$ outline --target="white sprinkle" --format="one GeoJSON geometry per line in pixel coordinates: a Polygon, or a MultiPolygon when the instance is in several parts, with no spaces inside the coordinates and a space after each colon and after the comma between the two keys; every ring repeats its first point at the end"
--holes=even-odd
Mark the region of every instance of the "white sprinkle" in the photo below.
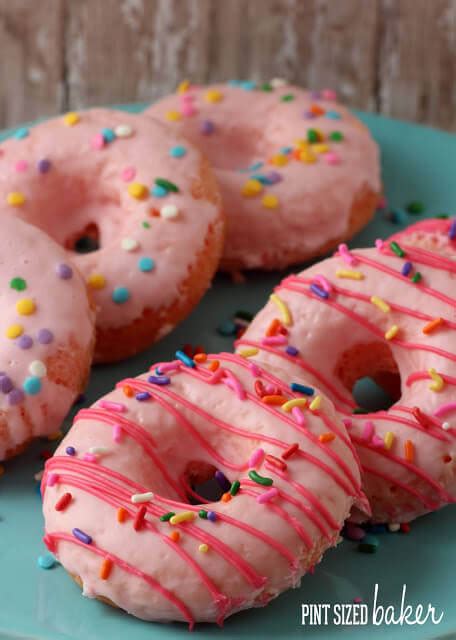
{"type": "Polygon", "coordinates": [[[131,496],[131,502],[135,504],[148,502],[152,500],[154,498],[154,494],[151,492],[147,492],[145,493],[139,494],[135,494],[131,496]]]}
{"type": "Polygon", "coordinates": [[[129,125],[123,124],[125,125],[118,125],[114,130],[116,136],[120,138],[127,138],[133,135],[133,128],[129,125]]]}
{"type": "Polygon", "coordinates": [[[89,453],[93,455],[101,455],[105,454],[109,452],[109,449],[105,447],[98,446],[94,446],[94,447],[89,448],[89,453]]]}
{"type": "Polygon", "coordinates": [[[133,251],[138,248],[139,244],[137,240],[130,238],[126,237],[121,240],[121,248],[126,251],[128,252],[133,251]]]}
{"type": "Polygon", "coordinates": [[[388,530],[391,532],[396,532],[400,530],[400,524],[396,523],[392,523],[388,524],[388,530]]]}
{"type": "Polygon", "coordinates": [[[287,80],[282,78],[273,78],[270,83],[273,88],[276,89],[284,86],[288,84],[287,80]]]}
{"type": "Polygon", "coordinates": [[[443,422],[442,425],[442,429],[446,431],[450,429],[451,427],[450,423],[448,422],[443,422]]]}
{"type": "Polygon", "coordinates": [[[173,204],[169,204],[162,207],[160,211],[161,217],[164,218],[168,219],[172,219],[177,217],[179,213],[179,210],[177,206],[173,204]]]}
{"type": "Polygon", "coordinates": [[[29,371],[31,375],[35,376],[40,378],[45,376],[47,372],[47,368],[45,364],[41,361],[37,360],[31,362],[29,366],[29,371]]]}

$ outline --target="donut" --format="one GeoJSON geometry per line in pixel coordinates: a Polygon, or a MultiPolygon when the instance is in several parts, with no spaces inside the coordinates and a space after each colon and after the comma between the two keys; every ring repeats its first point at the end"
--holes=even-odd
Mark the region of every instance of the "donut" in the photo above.
{"type": "Polygon", "coordinates": [[[237,82],[207,86],[195,86],[183,82],[176,93],[153,104],[145,113],[170,124],[202,149],[211,163],[220,186],[224,208],[227,215],[227,237],[221,264],[222,269],[232,271],[257,268],[270,270],[305,261],[327,252],[352,236],[370,220],[377,205],[381,189],[378,149],[365,126],[337,101],[333,91],[309,92],[294,86],[276,81],[272,84],[258,85],[252,82],[237,82]]]}
{"type": "Polygon", "coordinates": [[[372,519],[377,522],[402,523],[454,502],[456,495],[456,241],[456,220],[433,220],[417,224],[387,241],[377,240],[376,247],[350,251],[342,244],[334,256],[299,273],[284,279],[237,344],[239,350],[251,349],[256,355],[251,359],[273,371],[276,366],[284,367],[289,379],[299,379],[300,373],[313,383],[318,384],[334,403],[350,434],[363,467],[363,487],[372,507],[372,519]],[[352,394],[355,382],[368,376],[392,394],[393,405],[387,410],[367,412],[357,405],[352,394]]]}
{"type": "Polygon", "coordinates": [[[287,588],[298,586],[302,575],[317,563],[326,549],[339,541],[339,532],[353,505],[369,509],[360,487],[360,473],[357,458],[343,423],[336,416],[333,405],[315,389],[311,404],[302,393],[243,357],[227,353],[214,355],[198,354],[194,360],[178,350],[175,361],[153,365],[148,373],[121,381],[114,390],[76,416],[73,427],[46,466],[42,482],[46,545],[81,586],[86,596],[99,598],[145,620],[199,622],[222,622],[227,616],[246,608],[263,606],[287,588]],[[211,500],[200,493],[201,484],[215,478],[221,489],[211,500]]]}
{"type": "Polygon", "coordinates": [[[43,230],[66,249],[68,254],[83,274],[92,292],[97,310],[95,361],[104,362],[119,360],[142,350],[167,333],[191,311],[206,290],[217,266],[223,245],[224,225],[218,190],[207,162],[198,150],[175,133],[149,118],[108,109],[94,109],[79,113],[70,113],[29,128],[22,128],[0,145],[0,201],[22,218],[43,230]]]}
{"type": "Polygon", "coordinates": [[[73,402],[84,387],[89,373],[95,333],[95,314],[89,301],[84,280],[68,260],[66,252],[42,232],[4,211],[2,206],[0,213],[0,298],[1,302],[0,327],[0,462],[21,452],[33,438],[55,434],[73,402]]]}

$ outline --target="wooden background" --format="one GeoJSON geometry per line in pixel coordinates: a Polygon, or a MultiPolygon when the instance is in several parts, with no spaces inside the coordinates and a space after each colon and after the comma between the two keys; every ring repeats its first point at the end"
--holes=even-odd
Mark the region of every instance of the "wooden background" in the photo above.
{"type": "Polygon", "coordinates": [[[186,78],[200,82],[240,78],[266,81],[273,77],[282,77],[313,88],[333,87],[353,106],[456,131],[456,0],[0,0],[0,128],[42,116],[91,105],[150,100],[174,89],[180,79],[186,78]]]}

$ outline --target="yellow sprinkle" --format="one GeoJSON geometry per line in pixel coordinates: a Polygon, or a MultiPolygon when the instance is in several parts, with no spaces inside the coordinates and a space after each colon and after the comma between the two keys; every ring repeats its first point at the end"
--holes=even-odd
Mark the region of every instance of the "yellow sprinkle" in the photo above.
{"type": "Polygon", "coordinates": [[[194,512],[190,511],[185,511],[178,513],[171,517],[169,521],[171,525],[179,524],[183,522],[192,521],[194,520],[196,516],[194,512]]]}
{"type": "Polygon", "coordinates": [[[177,89],[177,93],[180,94],[187,92],[190,86],[190,82],[189,80],[185,80],[181,82],[180,82],[177,89]]]}
{"type": "Polygon", "coordinates": [[[391,309],[388,303],[387,303],[382,299],[377,296],[372,296],[370,299],[371,303],[378,307],[379,309],[385,313],[389,313],[391,309]]]}
{"type": "Polygon", "coordinates": [[[330,150],[327,144],[320,143],[316,143],[311,146],[312,151],[318,154],[322,153],[326,153],[330,150]]]}
{"type": "Polygon", "coordinates": [[[258,354],[259,350],[258,348],[254,347],[250,348],[248,348],[240,350],[239,353],[240,356],[246,358],[253,356],[258,354]]]}
{"type": "Polygon", "coordinates": [[[390,450],[393,444],[395,436],[394,435],[391,431],[387,431],[384,438],[385,449],[390,450]]]}
{"type": "Polygon", "coordinates": [[[262,199],[262,203],[264,207],[273,209],[278,207],[279,203],[279,201],[278,197],[272,194],[266,194],[262,199]]]}
{"type": "Polygon", "coordinates": [[[302,162],[309,163],[314,163],[318,160],[315,154],[308,150],[304,150],[299,153],[299,158],[302,162]]]}
{"type": "Polygon", "coordinates": [[[6,331],[6,337],[10,339],[14,339],[17,338],[22,335],[23,331],[24,330],[22,326],[18,324],[13,324],[8,327],[6,331]]]}
{"type": "Polygon", "coordinates": [[[199,552],[203,553],[207,553],[209,550],[209,546],[207,544],[203,543],[204,544],[200,544],[198,548],[199,552]]]}
{"type": "Polygon", "coordinates": [[[206,93],[204,97],[205,100],[210,103],[216,103],[220,102],[223,98],[223,94],[218,90],[214,89],[209,89],[206,93]]]}
{"type": "Polygon", "coordinates": [[[315,411],[321,408],[322,398],[320,395],[317,395],[312,401],[309,406],[309,408],[311,411],[315,411]]]}
{"type": "Polygon", "coordinates": [[[399,332],[399,328],[397,325],[393,325],[385,332],[384,336],[386,340],[390,340],[394,338],[398,333],[399,332]]]}
{"type": "Polygon", "coordinates": [[[288,164],[288,158],[286,155],[282,154],[276,154],[278,155],[274,155],[271,159],[271,163],[274,165],[279,166],[284,166],[288,164]]]}
{"type": "Polygon", "coordinates": [[[363,280],[365,276],[362,272],[352,270],[338,269],[336,272],[336,276],[339,278],[351,279],[356,280],[363,280]]]}
{"type": "Polygon", "coordinates": [[[307,140],[303,139],[297,139],[294,144],[295,144],[296,147],[301,150],[305,150],[309,148],[309,144],[307,140]]]}
{"type": "Polygon", "coordinates": [[[177,121],[181,120],[182,116],[180,112],[173,110],[165,112],[165,116],[166,120],[173,122],[173,121],[177,121]]]}
{"type": "Polygon", "coordinates": [[[47,440],[53,442],[51,441],[56,441],[61,439],[63,438],[63,434],[62,431],[57,431],[47,436],[47,440]]]}
{"type": "Polygon", "coordinates": [[[305,398],[294,398],[284,403],[281,407],[285,412],[289,412],[295,407],[305,407],[307,404],[307,399],[305,398]]]}
{"type": "Polygon", "coordinates": [[[248,179],[244,184],[241,192],[245,197],[254,196],[258,194],[263,190],[263,186],[259,180],[253,179],[248,179]]]}
{"type": "Polygon", "coordinates": [[[292,319],[291,314],[287,305],[278,295],[273,293],[271,294],[269,299],[278,307],[281,313],[283,323],[288,326],[292,325],[292,319]]]}
{"type": "Polygon", "coordinates": [[[64,119],[64,124],[68,126],[73,126],[79,122],[80,121],[80,117],[78,113],[74,112],[69,112],[64,116],[63,121],[64,119]]]}
{"type": "Polygon", "coordinates": [[[36,311],[36,306],[33,300],[29,298],[25,298],[20,300],[16,303],[16,310],[19,315],[27,316],[32,314],[36,311]]]}
{"type": "Polygon", "coordinates": [[[25,203],[26,199],[24,195],[20,192],[11,192],[7,194],[6,202],[11,206],[18,207],[23,205],[25,203]]]}
{"type": "Polygon", "coordinates": [[[95,289],[100,289],[104,288],[106,284],[106,280],[104,276],[100,274],[94,274],[90,275],[87,280],[89,286],[95,289]]]}
{"type": "Polygon", "coordinates": [[[144,185],[137,182],[133,182],[128,185],[128,191],[129,195],[138,200],[143,199],[148,196],[148,188],[144,185]]]}
{"type": "Polygon", "coordinates": [[[430,368],[428,371],[429,376],[430,376],[433,381],[429,386],[429,389],[435,392],[440,392],[443,388],[445,386],[445,382],[444,381],[440,374],[438,374],[436,370],[434,368],[430,368]]]}

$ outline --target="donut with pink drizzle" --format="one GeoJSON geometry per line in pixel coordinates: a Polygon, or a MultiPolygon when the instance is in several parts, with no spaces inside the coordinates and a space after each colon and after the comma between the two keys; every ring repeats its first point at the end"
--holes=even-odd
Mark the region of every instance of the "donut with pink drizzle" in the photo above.
{"type": "Polygon", "coordinates": [[[47,464],[41,488],[44,494],[45,542],[70,574],[82,585],[84,595],[101,598],[143,619],[160,621],[219,622],[238,610],[265,605],[284,590],[298,585],[303,574],[317,563],[326,549],[338,542],[340,529],[354,504],[365,510],[369,508],[362,492],[357,458],[347,433],[331,402],[316,391],[311,401],[299,389],[293,390],[276,376],[240,356],[226,353],[189,357],[177,351],[175,361],[151,367],[150,373],[120,382],[115,389],[90,408],[80,411],[70,432],[47,464]],[[214,476],[221,487],[221,500],[211,502],[198,494],[197,486],[214,476]]]}
{"type": "Polygon", "coordinates": [[[0,326],[0,461],[18,455],[33,438],[56,434],[68,410],[85,385],[89,373],[93,348],[95,313],[89,301],[84,280],[68,259],[66,252],[42,232],[4,211],[2,206],[0,214],[0,266],[1,278],[0,293],[1,303],[0,326]]]}
{"type": "Polygon", "coordinates": [[[338,103],[334,91],[309,92],[280,80],[271,83],[237,82],[199,87],[183,81],[176,93],[153,104],[146,113],[170,125],[178,134],[183,134],[202,149],[211,163],[220,186],[227,219],[227,238],[221,265],[226,270],[261,268],[273,269],[304,261],[325,253],[353,235],[369,221],[377,204],[381,190],[378,150],[366,127],[347,109],[338,103]]]}
{"type": "Polygon", "coordinates": [[[456,500],[456,220],[433,220],[415,225],[385,242],[378,240],[376,248],[350,251],[342,244],[335,256],[281,282],[268,303],[258,314],[238,344],[240,354],[247,349],[253,361],[272,370],[280,366],[286,373],[286,380],[299,380],[301,375],[320,387],[332,400],[345,423],[361,460],[363,471],[363,487],[371,504],[373,520],[383,522],[405,522],[456,500]],[[367,376],[372,378],[391,392],[395,401],[389,409],[371,413],[359,412],[352,394],[355,382],[367,376]]]}
{"type": "Polygon", "coordinates": [[[217,267],[224,238],[224,222],[220,207],[219,193],[208,165],[202,154],[187,141],[149,118],[106,109],[94,109],[79,113],[73,113],[27,128],[18,129],[10,138],[0,144],[0,202],[5,202],[8,209],[43,230],[66,249],[87,280],[97,309],[96,361],[114,361],[136,353],[166,334],[191,311],[206,290],[217,267]]]}

